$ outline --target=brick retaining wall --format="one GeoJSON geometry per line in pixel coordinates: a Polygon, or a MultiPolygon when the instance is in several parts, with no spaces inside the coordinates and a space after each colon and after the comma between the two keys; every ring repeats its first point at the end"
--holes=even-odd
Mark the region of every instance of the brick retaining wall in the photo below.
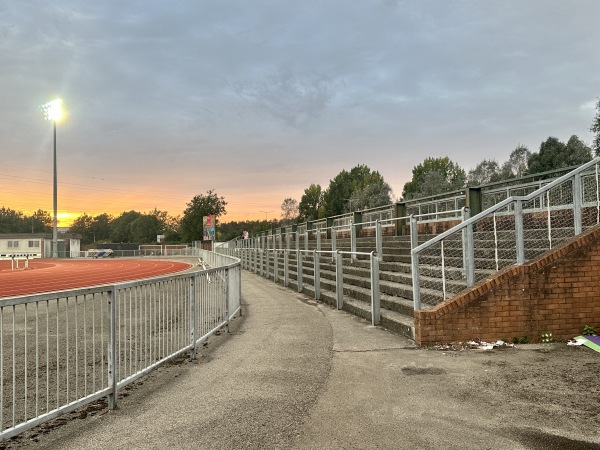
{"type": "Polygon", "coordinates": [[[533,261],[522,266],[514,266],[499,273],[495,278],[484,280],[458,296],[429,310],[415,311],[415,340],[422,345],[439,342],[465,341],[478,338],[487,341],[506,339],[510,342],[516,337],[527,337],[530,342],[539,341],[541,333],[552,333],[554,340],[565,340],[581,334],[584,325],[591,325],[600,330],[600,228],[594,228],[567,243],[542,255],[533,261]]]}

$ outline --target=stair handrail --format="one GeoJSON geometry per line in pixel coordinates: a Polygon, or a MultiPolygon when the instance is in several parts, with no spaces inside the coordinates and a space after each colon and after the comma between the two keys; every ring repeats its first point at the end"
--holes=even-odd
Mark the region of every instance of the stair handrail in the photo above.
{"type": "MultiPolygon", "coordinates": [[[[531,193],[524,196],[512,196],[475,215],[427,241],[411,249],[411,261],[413,285],[413,298],[415,311],[421,309],[420,299],[419,266],[419,254],[425,250],[447,238],[466,229],[481,219],[491,215],[509,205],[514,203],[516,207],[514,212],[516,225],[517,243],[517,266],[525,263],[524,252],[522,210],[519,224],[519,212],[521,205],[549,191],[559,185],[571,179],[577,180],[579,175],[591,167],[600,163],[600,157],[597,157],[531,193]]],[[[581,208],[581,195],[580,182],[574,181],[573,208],[581,208]]],[[[574,223],[575,235],[581,234],[581,214],[574,214],[574,223]]],[[[472,271],[474,260],[470,260],[471,267],[465,268],[467,272],[472,271]]],[[[475,280],[471,279],[467,287],[471,286],[475,280]]],[[[472,241],[469,247],[473,249],[472,241]]]]}

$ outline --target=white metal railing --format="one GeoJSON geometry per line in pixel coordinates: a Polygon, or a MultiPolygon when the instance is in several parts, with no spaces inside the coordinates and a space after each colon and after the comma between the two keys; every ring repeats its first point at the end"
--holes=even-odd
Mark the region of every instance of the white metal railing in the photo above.
{"type": "MultiPolygon", "coordinates": [[[[235,249],[236,256],[240,259],[243,269],[251,271],[275,282],[279,283],[283,271],[283,286],[288,287],[294,275],[298,292],[303,292],[307,281],[311,279],[315,299],[320,300],[323,285],[335,292],[336,304],[337,309],[342,309],[344,302],[343,272],[344,262],[344,256],[349,257],[345,262],[350,265],[358,257],[369,257],[369,263],[371,302],[371,320],[373,325],[380,324],[380,287],[379,268],[380,256],[375,251],[365,252],[330,250],[320,250],[320,239],[321,233],[317,232],[317,249],[303,249],[297,246],[295,250],[288,248],[240,247],[235,249]],[[335,272],[335,282],[322,279],[322,260],[324,256],[335,267],[331,270],[335,272]]],[[[381,225],[377,229],[381,232],[381,225]]]]}
{"type": "Polygon", "coordinates": [[[599,172],[600,158],[597,158],[525,196],[512,196],[455,226],[451,229],[412,249],[412,269],[414,308],[421,309],[421,303],[433,305],[453,296],[465,288],[499,270],[512,265],[521,265],[571,238],[580,234],[586,229],[600,224],[600,197],[599,172]]]}
{"type": "Polygon", "coordinates": [[[211,267],[143,280],[42,294],[4,298],[0,300],[0,439],[7,439],[44,422],[107,396],[109,408],[116,407],[118,390],[175,357],[186,354],[193,358],[198,345],[229,322],[240,310],[241,265],[238,259],[201,251],[200,256],[211,267]]]}

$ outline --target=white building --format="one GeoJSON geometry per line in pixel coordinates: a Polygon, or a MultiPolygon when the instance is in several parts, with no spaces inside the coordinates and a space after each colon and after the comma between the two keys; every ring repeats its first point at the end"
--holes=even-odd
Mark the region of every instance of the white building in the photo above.
{"type": "MultiPolygon", "coordinates": [[[[9,234],[0,234],[0,259],[14,258],[50,258],[52,255],[52,233],[11,233],[9,234]]],[[[58,233],[58,256],[75,258],[80,256],[80,246],[81,236],[77,234],[58,233]]]]}

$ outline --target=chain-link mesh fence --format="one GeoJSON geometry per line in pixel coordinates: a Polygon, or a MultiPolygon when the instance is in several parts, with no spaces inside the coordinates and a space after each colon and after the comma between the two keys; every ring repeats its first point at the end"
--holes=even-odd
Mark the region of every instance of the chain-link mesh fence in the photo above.
{"type": "Polygon", "coordinates": [[[482,213],[413,250],[413,282],[417,307],[428,308],[450,298],[460,291],[504,268],[533,259],[558,246],[589,228],[600,223],[600,199],[598,177],[598,161],[594,160],[587,164],[527,195],[528,187],[523,187],[520,192],[512,191],[513,196],[498,203],[482,213]]]}

